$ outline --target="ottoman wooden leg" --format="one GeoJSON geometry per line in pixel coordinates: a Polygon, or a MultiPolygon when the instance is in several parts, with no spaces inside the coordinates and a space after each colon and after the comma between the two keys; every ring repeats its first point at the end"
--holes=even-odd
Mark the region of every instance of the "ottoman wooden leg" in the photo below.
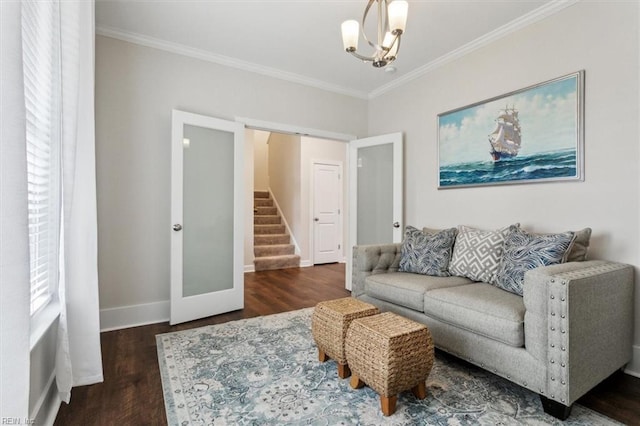
{"type": "Polygon", "coordinates": [[[396,409],[397,397],[397,395],[386,397],[382,395],[380,395],[381,408],[383,413],[385,416],[389,416],[395,413],[396,409]]]}
{"type": "Polygon", "coordinates": [[[328,356],[319,348],[318,349],[318,356],[319,362],[323,363],[327,361],[328,360],[328,356]]]}
{"type": "Polygon", "coordinates": [[[358,389],[364,387],[365,383],[364,382],[360,380],[358,376],[354,374],[351,378],[350,384],[353,389],[358,389]]]}
{"type": "Polygon", "coordinates": [[[347,364],[341,365],[343,364],[338,364],[338,376],[342,379],[349,377],[351,375],[351,371],[348,365],[347,364]]]}
{"type": "Polygon", "coordinates": [[[417,385],[412,388],[412,392],[416,398],[421,400],[426,398],[426,383],[423,381],[417,385]]]}

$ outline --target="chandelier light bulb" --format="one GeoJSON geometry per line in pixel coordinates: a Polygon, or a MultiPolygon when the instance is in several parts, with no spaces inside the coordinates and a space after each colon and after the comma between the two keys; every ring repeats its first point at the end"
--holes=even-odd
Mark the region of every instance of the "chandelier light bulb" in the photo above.
{"type": "Polygon", "coordinates": [[[388,9],[389,28],[393,34],[401,34],[405,31],[408,9],[408,5],[407,1],[401,0],[395,0],[389,4],[388,9]]]}
{"type": "Polygon", "coordinates": [[[358,45],[359,33],[359,23],[355,20],[348,20],[343,22],[341,27],[342,31],[343,44],[345,51],[349,52],[357,50],[358,45]]]}

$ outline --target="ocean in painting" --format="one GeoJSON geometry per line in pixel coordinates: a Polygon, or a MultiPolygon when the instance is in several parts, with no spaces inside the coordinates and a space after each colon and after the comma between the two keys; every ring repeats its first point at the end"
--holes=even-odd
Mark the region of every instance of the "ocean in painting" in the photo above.
{"type": "Polygon", "coordinates": [[[440,187],[447,187],[469,185],[475,185],[555,178],[566,178],[577,177],[576,162],[576,149],[571,149],[525,155],[519,155],[513,158],[494,162],[490,160],[446,165],[440,167],[440,187]]]}

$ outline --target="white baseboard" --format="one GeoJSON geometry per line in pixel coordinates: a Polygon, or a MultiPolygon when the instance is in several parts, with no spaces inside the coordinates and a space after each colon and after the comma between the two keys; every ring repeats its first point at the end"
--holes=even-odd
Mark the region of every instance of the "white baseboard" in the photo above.
{"type": "Polygon", "coordinates": [[[300,263],[300,267],[309,267],[313,266],[312,262],[309,260],[301,260],[300,263]]]}
{"type": "Polygon", "coordinates": [[[170,311],[170,301],[163,301],[144,304],[126,306],[114,308],[101,309],[100,316],[101,332],[108,331],[150,324],[169,321],[170,311]]]}
{"type": "Polygon", "coordinates": [[[625,373],[630,375],[636,377],[640,378],[640,345],[635,345],[631,348],[633,348],[633,354],[632,359],[625,369],[625,373]]]}
{"type": "Polygon", "coordinates": [[[251,265],[244,265],[244,271],[245,273],[250,272],[255,272],[255,265],[253,264],[249,264],[251,265]]]}

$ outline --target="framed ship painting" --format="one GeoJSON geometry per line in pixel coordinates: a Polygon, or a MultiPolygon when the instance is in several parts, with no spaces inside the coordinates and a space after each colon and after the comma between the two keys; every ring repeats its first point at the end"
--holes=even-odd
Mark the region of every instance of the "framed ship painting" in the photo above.
{"type": "Polygon", "coordinates": [[[584,70],[438,115],[438,125],[439,189],[500,184],[511,184],[567,180],[583,180],[583,118],[584,70]]]}

